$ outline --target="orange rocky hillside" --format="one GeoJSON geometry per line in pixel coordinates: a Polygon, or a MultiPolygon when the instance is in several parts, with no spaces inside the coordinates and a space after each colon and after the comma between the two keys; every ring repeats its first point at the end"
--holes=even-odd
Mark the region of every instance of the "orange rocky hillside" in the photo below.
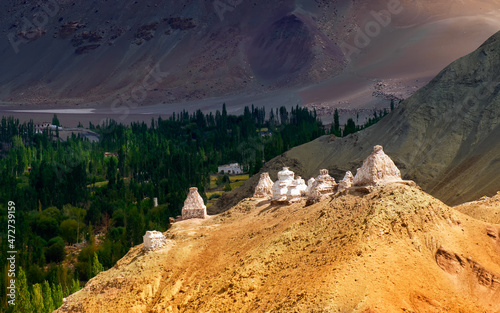
{"type": "Polygon", "coordinates": [[[500,225],[474,219],[451,208],[424,192],[412,182],[395,181],[364,188],[353,186],[341,192],[325,195],[309,206],[305,197],[289,204],[273,204],[266,198],[247,198],[226,212],[206,219],[190,219],[174,223],[166,233],[165,246],[156,250],[144,250],[142,245],[136,246],[110,270],[103,272],[88,282],[85,288],[67,298],[58,312],[304,312],[500,312],[500,225]]]}

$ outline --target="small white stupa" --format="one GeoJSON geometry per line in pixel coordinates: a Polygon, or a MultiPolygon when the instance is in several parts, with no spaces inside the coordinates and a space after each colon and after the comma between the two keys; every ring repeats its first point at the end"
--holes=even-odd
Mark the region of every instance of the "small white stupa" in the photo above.
{"type": "Polygon", "coordinates": [[[204,203],[202,198],[198,192],[198,188],[193,187],[189,189],[189,193],[184,203],[182,210],[182,220],[190,219],[195,218],[207,218],[207,209],[204,203]]]}
{"type": "Polygon", "coordinates": [[[161,232],[155,231],[147,231],[143,238],[144,245],[143,249],[146,250],[156,250],[162,248],[166,243],[166,238],[161,232]]]}
{"type": "Polygon", "coordinates": [[[310,178],[308,181],[307,185],[306,194],[307,195],[309,194],[315,181],[315,179],[314,178],[310,178]]]}
{"type": "Polygon", "coordinates": [[[285,201],[287,200],[288,188],[293,184],[294,180],[294,172],[290,171],[288,167],[284,167],[283,170],[278,173],[278,179],[274,184],[272,188],[272,193],[273,195],[272,200],[275,201],[285,201]]]}
{"type": "Polygon", "coordinates": [[[255,189],[254,196],[254,198],[269,198],[273,196],[272,190],[274,182],[270,179],[269,173],[265,172],[261,173],[259,182],[255,189]]]}
{"type": "Polygon", "coordinates": [[[309,193],[307,195],[309,199],[315,201],[319,201],[322,196],[328,194],[334,193],[337,187],[337,185],[334,178],[330,176],[327,169],[322,169],[317,177],[311,185],[309,189],[309,193]]]}
{"type": "Polygon", "coordinates": [[[292,202],[301,199],[305,194],[307,189],[307,185],[305,184],[305,180],[298,176],[289,187],[287,195],[287,201],[292,202]]]}
{"type": "Polygon", "coordinates": [[[351,171],[347,171],[344,177],[339,183],[338,191],[340,192],[345,190],[351,187],[354,179],[354,177],[351,171]]]}
{"type": "Polygon", "coordinates": [[[402,181],[400,172],[390,157],[385,154],[382,146],[378,145],[374,147],[373,153],[364,161],[362,167],[358,169],[353,181],[353,186],[374,186],[385,183],[400,181],[402,181]]]}

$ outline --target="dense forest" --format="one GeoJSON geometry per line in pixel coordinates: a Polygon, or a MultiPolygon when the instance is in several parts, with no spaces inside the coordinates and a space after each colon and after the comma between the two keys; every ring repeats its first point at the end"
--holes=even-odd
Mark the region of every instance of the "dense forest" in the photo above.
{"type": "MultiPolygon", "coordinates": [[[[203,198],[212,173],[216,173],[217,166],[231,162],[239,162],[249,174],[258,172],[263,163],[293,147],[326,134],[315,113],[299,107],[288,110],[284,107],[266,113],[264,108],[246,107],[242,116],[228,115],[224,104],[221,111],[209,114],[181,112],[167,119],[152,119],[149,125],[143,122],[123,125],[110,120],[101,125],[89,125],[90,129],[98,133],[101,139],[96,143],[75,135],[60,141],[58,129],[47,128],[38,134],[34,122],[22,123],[11,117],[3,117],[0,124],[0,224],[7,227],[9,201],[15,203],[15,240],[9,243],[6,232],[2,231],[0,236],[2,252],[8,251],[9,244],[14,243],[17,251],[16,260],[16,303],[22,299],[26,306],[8,307],[7,302],[9,264],[6,257],[0,260],[1,277],[0,286],[1,309],[10,312],[50,312],[61,303],[62,297],[79,289],[80,283],[88,280],[100,271],[111,267],[134,245],[140,244],[146,230],[166,231],[170,218],[179,215],[189,187],[197,185],[203,198]],[[153,206],[153,197],[158,198],[159,206],[153,206]]],[[[53,124],[59,124],[54,115],[53,124]]]]}

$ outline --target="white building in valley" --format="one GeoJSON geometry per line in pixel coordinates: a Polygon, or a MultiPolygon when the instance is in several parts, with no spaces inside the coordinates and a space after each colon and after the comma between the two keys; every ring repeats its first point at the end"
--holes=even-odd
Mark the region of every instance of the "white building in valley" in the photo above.
{"type": "Polygon", "coordinates": [[[243,171],[240,164],[239,166],[239,163],[233,163],[231,164],[223,165],[218,167],[218,173],[229,174],[233,175],[236,174],[243,174],[243,171]]]}

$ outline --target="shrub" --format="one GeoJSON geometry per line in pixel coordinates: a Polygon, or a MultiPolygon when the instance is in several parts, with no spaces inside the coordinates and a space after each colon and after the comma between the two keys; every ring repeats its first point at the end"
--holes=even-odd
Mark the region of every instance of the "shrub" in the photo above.
{"type": "Polygon", "coordinates": [[[210,196],[208,199],[209,200],[217,199],[220,198],[221,195],[217,193],[215,193],[211,195],[210,196]]]}

